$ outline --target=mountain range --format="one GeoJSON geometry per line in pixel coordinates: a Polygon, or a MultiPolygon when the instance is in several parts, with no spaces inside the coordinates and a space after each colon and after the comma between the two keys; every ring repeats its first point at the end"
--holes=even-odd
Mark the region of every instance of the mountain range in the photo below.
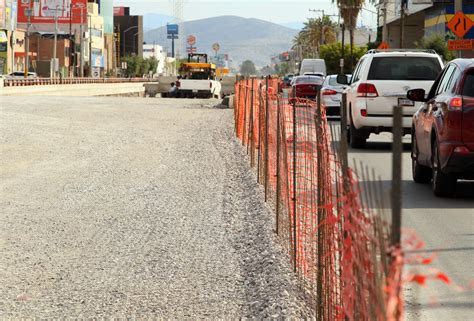
{"type": "MultiPolygon", "coordinates": [[[[270,22],[253,18],[244,18],[236,16],[221,16],[185,22],[183,24],[184,30],[179,30],[186,35],[195,35],[197,39],[196,47],[198,52],[212,53],[212,46],[215,42],[220,44],[220,53],[228,54],[232,60],[232,66],[237,67],[245,60],[250,59],[258,66],[264,66],[269,64],[271,56],[276,55],[289,49],[292,45],[292,41],[298,32],[298,30],[290,28],[270,22]]],[[[166,30],[166,26],[162,26],[145,32],[144,39],[145,43],[156,43],[169,48],[171,47],[171,41],[167,39],[166,30]]],[[[158,17],[154,22],[158,23],[162,17],[158,17]]],[[[148,20],[146,26],[154,25],[148,20]]],[[[182,39],[179,43],[186,43],[182,39]]]]}

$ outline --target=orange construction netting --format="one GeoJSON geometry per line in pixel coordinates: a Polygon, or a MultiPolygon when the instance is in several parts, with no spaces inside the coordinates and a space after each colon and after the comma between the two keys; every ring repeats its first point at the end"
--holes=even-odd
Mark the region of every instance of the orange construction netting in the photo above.
{"type": "Polygon", "coordinates": [[[265,187],[265,199],[275,205],[276,221],[276,231],[292,256],[294,268],[305,290],[313,301],[317,320],[401,320],[403,314],[401,273],[403,265],[402,253],[389,247],[389,224],[373,211],[368,211],[361,206],[361,197],[354,171],[342,165],[340,153],[334,148],[330,127],[325,114],[324,106],[318,106],[317,100],[293,98],[280,89],[280,79],[269,77],[265,79],[239,79],[235,85],[235,126],[236,136],[247,149],[252,167],[256,168],[259,183],[265,187]]]}

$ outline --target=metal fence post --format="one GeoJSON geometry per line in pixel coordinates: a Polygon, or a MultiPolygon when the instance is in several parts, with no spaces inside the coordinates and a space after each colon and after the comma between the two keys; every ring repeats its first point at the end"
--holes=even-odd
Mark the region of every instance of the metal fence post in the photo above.
{"type": "Polygon", "coordinates": [[[325,170],[322,166],[326,164],[323,163],[323,155],[324,151],[322,149],[326,143],[325,139],[322,116],[321,93],[321,86],[317,85],[317,92],[316,119],[315,123],[317,150],[316,148],[317,156],[317,202],[318,206],[317,215],[317,224],[318,228],[317,233],[317,298],[318,305],[317,310],[317,320],[324,320],[323,291],[323,272],[324,242],[324,233],[323,231],[324,227],[322,223],[324,219],[324,212],[323,208],[324,204],[324,183],[322,178],[325,170]]]}
{"type": "Polygon", "coordinates": [[[297,194],[296,196],[297,189],[297,185],[296,178],[297,180],[296,170],[297,154],[296,156],[297,148],[297,117],[296,110],[297,106],[296,101],[296,89],[293,92],[293,239],[294,247],[293,251],[294,251],[293,255],[294,263],[294,272],[297,273],[297,225],[296,227],[297,221],[297,194]]]}
{"type": "Polygon", "coordinates": [[[339,149],[342,171],[342,173],[344,192],[346,196],[349,193],[350,187],[349,168],[348,161],[348,143],[347,138],[348,134],[347,125],[348,121],[347,116],[348,116],[347,101],[347,93],[343,93],[342,98],[340,115],[341,123],[340,122],[341,130],[341,135],[339,145],[339,149]]]}
{"type": "MultiPolygon", "coordinates": [[[[244,113],[243,117],[242,136],[242,146],[245,146],[245,142],[247,127],[247,111],[248,105],[247,107],[248,88],[248,79],[246,79],[245,84],[245,97],[244,108],[243,113],[244,113]]],[[[248,138],[248,133],[247,135],[247,140],[248,138]]]]}
{"type": "Polygon", "coordinates": [[[254,141],[254,130],[253,132],[254,127],[253,123],[254,121],[253,117],[254,111],[254,82],[255,78],[251,78],[251,88],[250,109],[250,113],[249,117],[250,119],[249,126],[249,130],[247,146],[247,151],[250,145],[251,166],[253,169],[254,165],[254,148],[255,150],[254,141]]]}
{"type": "MultiPolygon", "coordinates": [[[[277,182],[276,189],[276,234],[279,235],[279,225],[280,205],[280,194],[281,190],[280,173],[280,147],[281,149],[280,142],[280,116],[281,118],[280,111],[280,100],[277,94],[277,116],[276,137],[276,141],[277,145],[276,152],[276,184],[277,182]]],[[[278,89],[277,93],[281,92],[280,91],[280,83],[278,83],[278,89]]]]}
{"type": "Polygon", "coordinates": [[[269,167],[269,135],[268,131],[269,125],[269,99],[268,95],[269,91],[268,88],[269,82],[268,75],[265,82],[266,84],[265,96],[266,100],[265,101],[265,141],[264,146],[265,144],[264,175],[264,180],[265,198],[265,202],[269,201],[268,200],[268,189],[269,167]]]}
{"type": "Polygon", "coordinates": [[[260,183],[261,179],[260,171],[261,169],[261,146],[262,140],[261,142],[262,134],[262,125],[261,121],[262,115],[262,108],[263,104],[262,99],[262,83],[260,83],[258,93],[259,93],[259,97],[258,102],[259,100],[258,117],[258,140],[257,167],[257,182],[260,183]]]}
{"type": "Polygon", "coordinates": [[[392,247],[399,247],[401,239],[402,207],[402,179],[401,175],[402,167],[402,159],[403,145],[402,141],[403,131],[402,125],[403,117],[403,108],[398,106],[393,106],[393,132],[392,177],[392,188],[391,192],[392,214],[391,241],[392,247]]]}

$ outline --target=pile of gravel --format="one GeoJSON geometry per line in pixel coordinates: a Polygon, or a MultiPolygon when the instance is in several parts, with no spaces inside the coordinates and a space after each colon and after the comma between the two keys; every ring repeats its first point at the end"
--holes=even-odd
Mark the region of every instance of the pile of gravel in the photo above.
{"type": "Polygon", "coordinates": [[[215,101],[197,100],[118,98],[107,97],[93,98],[4,97],[0,111],[0,196],[0,271],[0,318],[89,318],[122,317],[202,318],[269,317],[302,318],[311,317],[311,310],[304,304],[288,256],[278,244],[273,229],[273,215],[263,201],[263,196],[241,148],[233,137],[233,110],[214,109],[215,101]]]}

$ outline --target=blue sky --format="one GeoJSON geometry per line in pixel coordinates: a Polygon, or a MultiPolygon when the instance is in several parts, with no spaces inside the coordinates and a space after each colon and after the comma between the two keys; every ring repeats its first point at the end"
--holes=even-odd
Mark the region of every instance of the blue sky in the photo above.
{"type": "MultiPolygon", "coordinates": [[[[279,0],[185,0],[184,15],[184,20],[193,20],[223,15],[235,15],[250,18],[256,18],[278,23],[285,23],[299,21],[305,21],[310,17],[319,17],[321,13],[310,12],[309,9],[321,9],[325,10],[325,14],[338,14],[337,7],[329,0],[300,1],[288,0],[285,1],[279,0]]],[[[132,14],[142,15],[148,13],[172,14],[172,2],[169,0],[114,0],[114,5],[122,5],[131,7],[132,14]]],[[[358,23],[374,27],[376,26],[376,15],[367,11],[364,11],[358,23]]],[[[372,5],[365,6],[372,11],[376,11],[372,5]]]]}

